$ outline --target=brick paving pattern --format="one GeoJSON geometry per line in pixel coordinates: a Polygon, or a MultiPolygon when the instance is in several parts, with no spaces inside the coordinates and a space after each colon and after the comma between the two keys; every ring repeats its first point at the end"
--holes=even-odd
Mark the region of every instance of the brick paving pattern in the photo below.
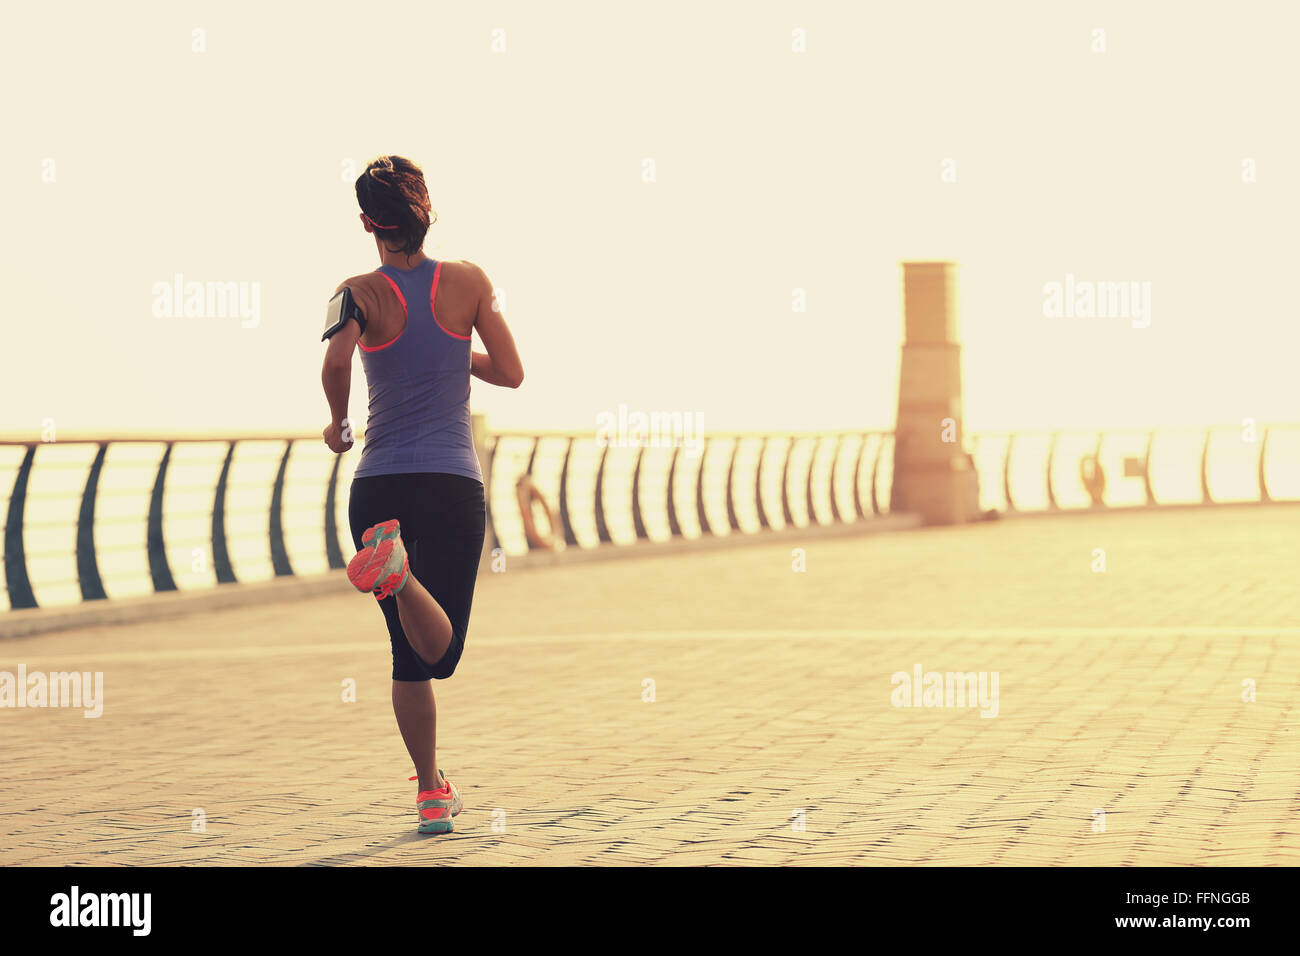
{"type": "Polygon", "coordinates": [[[120,627],[100,627],[0,642],[0,670],[104,671],[104,715],[90,720],[74,709],[0,709],[0,864],[726,864],[1115,865],[1300,863],[1300,508],[1281,506],[1049,517],[805,543],[807,572],[792,572],[792,542],[508,572],[481,580],[465,657],[455,678],[438,684],[440,763],[462,790],[467,806],[451,836],[417,835],[411,772],[390,711],[386,632],[369,598],[350,593],[120,627]],[[891,674],[923,670],[998,673],[997,717],[970,707],[893,707],[891,674]],[[1105,549],[1106,573],[1093,573],[1093,548],[1105,549]],[[342,700],[346,680],[356,681],[356,702],[342,700]],[[1256,700],[1243,701],[1243,681],[1254,682],[1256,700]]]}

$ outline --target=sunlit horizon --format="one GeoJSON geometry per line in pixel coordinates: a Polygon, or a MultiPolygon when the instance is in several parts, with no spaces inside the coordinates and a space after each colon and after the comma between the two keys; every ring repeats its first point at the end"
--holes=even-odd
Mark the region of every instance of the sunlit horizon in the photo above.
{"type": "MultiPolygon", "coordinates": [[[[424,166],[436,213],[425,253],[479,262],[501,290],[527,375],[517,393],[474,383],[473,406],[497,429],[584,429],[617,406],[697,414],[706,432],[892,428],[902,330],[901,261],[956,261],[967,431],[1136,427],[1300,421],[1293,381],[1300,334],[1288,307],[1292,261],[1298,134],[1284,116],[1288,35],[1178,7],[1099,5],[1082,12],[1013,3],[1001,17],[959,4],[898,8],[757,9],[736,20],[728,10],[671,4],[632,28],[612,11],[578,4],[584,30],[536,6],[405,8],[413,26],[395,35],[389,18],[356,21],[341,4],[315,7],[312,22],[264,21],[250,3],[205,10],[153,4],[110,44],[117,12],[90,7],[70,25],[49,7],[14,12],[24,42],[0,68],[12,90],[2,190],[14,222],[0,256],[16,344],[3,381],[4,434],[37,436],[48,419],[65,435],[315,433],[328,418],[319,382],[321,310],[339,281],[379,265],[373,242],[357,223],[353,171],[376,153],[401,152],[424,166]],[[1044,285],[1066,278],[1151,284],[1150,327],[1112,318],[1047,318],[1044,285]],[[197,282],[257,283],[260,315],[252,328],[236,317],[156,317],[152,288],[178,275],[197,282]],[[386,51],[422,80],[405,96],[384,95],[328,66],[345,47],[386,51]],[[1106,29],[1106,51],[1091,52],[1093,28],[1106,29]],[[807,52],[792,52],[794,30],[804,33],[807,52]]],[[[356,364],[350,415],[364,421],[364,377],[356,364]]]]}

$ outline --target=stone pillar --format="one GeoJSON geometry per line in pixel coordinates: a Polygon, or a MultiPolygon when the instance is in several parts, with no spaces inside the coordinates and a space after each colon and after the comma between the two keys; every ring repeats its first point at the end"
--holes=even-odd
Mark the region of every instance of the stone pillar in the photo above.
{"type": "Polygon", "coordinates": [[[471,413],[471,425],[473,442],[483,476],[485,501],[488,507],[488,520],[479,567],[480,574],[490,569],[492,558],[492,549],[498,545],[492,532],[491,519],[491,503],[489,498],[491,486],[491,461],[489,453],[489,434],[485,415],[481,413],[471,413]]]}
{"type": "Polygon", "coordinates": [[[961,351],[956,329],[955,264],[946,262],[904,262],[903,267],[905,338],[901,355],[891,511],[919,514],[927,524],[954,524],[970,519],[972,470],[963,450],[961,351]]]}

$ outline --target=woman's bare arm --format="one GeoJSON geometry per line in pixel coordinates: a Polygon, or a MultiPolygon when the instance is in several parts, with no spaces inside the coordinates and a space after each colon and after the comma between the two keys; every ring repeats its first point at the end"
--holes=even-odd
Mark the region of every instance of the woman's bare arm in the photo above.
{"type": "Polygon", "coordinates": [[[524,373],[516,345],[502,313],[496,305],[492,284],[482,269],[472,264],[478,295],[477,311],[474,326],[487,349],[487,353],[471,352],[471,373],[489,384],[516,389],[523,381],[524,373]]]}

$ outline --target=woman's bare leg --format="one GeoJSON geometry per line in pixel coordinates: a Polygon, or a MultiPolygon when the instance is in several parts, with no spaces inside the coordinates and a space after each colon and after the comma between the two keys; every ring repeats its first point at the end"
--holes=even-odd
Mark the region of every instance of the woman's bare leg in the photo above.
{"type": "Polygon", "coordinates": [[[431,681],[401,681],[393,680],[392,697],[394,712],[403,740],[415,766],[420,790],[434,790],[442,787],[436,768],[436,703],[431,681]]]}
{"type": "Polygon", "coordinates": [[[426,664],[434,665],[443,657],[451,643],[453,630],[451,623],[443,609],[411,573],[404,586],[396,594],[397,606],[402,628],[413,650],[426,664]]]}

